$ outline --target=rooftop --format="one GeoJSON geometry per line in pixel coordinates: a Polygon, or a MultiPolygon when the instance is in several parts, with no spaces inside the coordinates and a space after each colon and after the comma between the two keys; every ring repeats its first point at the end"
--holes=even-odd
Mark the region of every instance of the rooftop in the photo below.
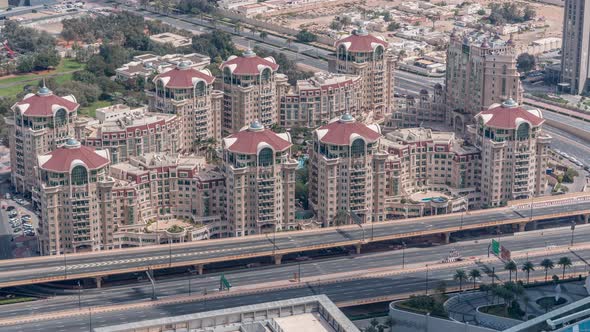
{"type": "Polygon", "coordinates": [[[73,95],[62,97],[54,95],[52,91],[45,87],[41,87],[36,94],[30,93],[26,95],[21,101],[16,103],[13,107],[13,109],[19,110],[21,114],[33,117],[53,117],[57,111],[61,109],[65,109],[69,113],[78,109],[79,105],[73,95]]]}
{"type": "Polygon", "coordinates": [[[203,81],[207,84],[213,84],[214,78],[207,69],[199,70],[192,68],[188,62],[181,62],[174,68],[158,75],[154,78],[154,82],[161,81],[166,88],[192,88],[198,81],[203,81]]]}
{"type": "Polygon", "coordinates": [[[522,123],[527,123],[534,127],[541,125],[544,121],[541,111],[537,109],[526,109],[518,105],[514,100],[510,98],[501,104],[492,104],[487,110],[483,111],[476,115],[476,118],[481,120],[485,126],[501,129],[515,129],[522,123]]]}
{"type": "Polygon", "coordinates": [[[367,125],[361,122],[357,122],[350,114],[343,114],[341,117],[332,119],[330,123],[319,128],[315,131],[319,140],[324,143],[336,145],[350,145],[354,139],[360,137],[369,142],[376,142],[381,136],[381,129],[377,124],[367,125]]]}
{"type": "Polygon", "coordinates": [[[93,148],[82,145],[76,139],[68,139],[64,145],[47,154],[38,156],[38,163],[42,169],[56,172],[65,173],[70,172],[72,168],[78,165],[82,165],[91,170],[95,170],[107,165],[110,163],[108,150],[94,150],[93,148]]]}
{"type": "Polygon", "coordinates": [[[259,75],[264,68],[269,68],[273,72],[277,70],[279,66],[273,57],[262,58],[257,55],[251,49],[247,49],[241,56],[230,56],[220,67],[222,70],[228,67],[232,74],[233,75],[259,75]]]}
{"type": "Polygon", "coordinates": [[[339,40],[335,43],[335,47],[344,46],[348,52],[372,52],[379,45],[385,48],[388,48],[388,43],[381,37],[377,37],[368,33],[364,28],[360,28],[357,30],[353,31],[353,33],[347,37],[339,40]]]}
{"type": "Polygon", "coordinates": [[[264,128],[264,126],[257,121],[253,121],[249,126],[242,128],[242,130],[223,139],[223,144],[224,148],[232,152],[255,155],[263,148],[268,147],[275,151],[284,151],[291,147],[291,138],[289,133],[276,133],[269,129],[264,128]]]}

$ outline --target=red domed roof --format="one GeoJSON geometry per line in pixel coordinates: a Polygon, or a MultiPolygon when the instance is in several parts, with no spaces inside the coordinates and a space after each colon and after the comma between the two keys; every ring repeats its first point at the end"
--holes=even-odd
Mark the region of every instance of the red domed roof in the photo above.
{"type": "Polygon", "coordinates": [[[253,52],[251,50],[247,50],[242,56],[232,56],[220,66],[222,70],[228,67],[233,75],[259,75],[263,68],[267,67],[274,71],[278,70],[279,66],[272,57],[262,58],[258,56],[253,52]]]}
{"type": "Polygon", "coordinates": [[[194,68],[186,67],[185,68],[182,62],[178,67],[158,75],[154,78],[154,82],[160,79],[163,81],[165,87],[170,88],[192,88],[196,82],[200,80],[204,81],[208,84],[213,83],[214,77],[206,73],[206,71],[200,71],[194,68]]]}
{"type": "Polygon", "coordinates": [[[527,110],[521,107],[510,98],[501,104],[494,104],[487,110],[480,112],[476,117],[482,119],[485,126],[501,129],[516,129],[521,123],[526,122],[535,127],[541,125],[544,121],[542,114],[539,110],[527,110]]]}
{"type": "Polygon", "coordinates": [[[337,49],[341,44],[345,46],[348,52],[373,52],[376,46],[379,45],[383,46],[385,49],[388,45],[387,42],[382,39],[367,33],[363,30],[354,33],[349,36],[342,39],[336,42],[335,46],[337,49]]]}
{"type": "Polygon", "coordinates": [[[73,96],[62,97],[54,95],[49,89],[42,87],[37,94],[29,94],[24,97],[24,99],[14,105],[21,113],[27,116],[40,117],[52,117],[57,110],[64,109],[68,112],[72,112],[78,109],[79,105],[73,96]]]}
{"type": "Polygon", "coordinates": [[[344,114],[338,119],[333,121],[328,124],[316,129],[316,132],[320,141],[324,143],[335,145],[350,145],[354,138],[361,137],[368,142],[376,142],[381,136],[379,125],[372,125],[368,126],[355,120],[350,114],[344,114]]]}
{"type": "Polygon", "coordinates": [[[291,147],[290,137],[288,133],[277,134],[269,129],[265,129],[259,122],[255,121],[248,127],[236,133],[224,138],[224,148],[232,152],[254,155],[258,153],[259,150],[269,145],[275,151],[283,151],[291,147]]]}
{"type": "Polygon", "coordinates": [[[76,140],[70,139],[65,145],[49,153],[38,157],[40,166],[42,169],[64,173],[69,172],[74,166],[84,164],[88,169],[93,170],[103,167],[109,164],[108,151],[104,150],[97,151],[92,148],[82,145],[78,142],[76,140]]]}

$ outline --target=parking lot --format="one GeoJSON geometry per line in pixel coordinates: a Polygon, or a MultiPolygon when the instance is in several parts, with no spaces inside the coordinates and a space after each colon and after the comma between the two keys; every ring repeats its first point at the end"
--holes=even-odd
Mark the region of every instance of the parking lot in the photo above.
{"type": "MultiPolygon", "coordinates": [[[[18,198],[5,198],[0,200],[0,234],[10,238],[11,242],[10,250],[11,250],[10,256],[15,257],[27,257],[36,255],[37,249],[37,229],[39,225],[38,220],[38,216],[29,209],[30,205],[29,201],[16,197],[18,198]]],[[[8,253],[4,253],[2,258],[7,258],[8,253]]]]}

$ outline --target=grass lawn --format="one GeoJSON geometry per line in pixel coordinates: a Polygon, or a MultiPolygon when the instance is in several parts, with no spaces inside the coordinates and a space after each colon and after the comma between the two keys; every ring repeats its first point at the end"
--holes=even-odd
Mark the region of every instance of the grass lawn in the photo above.
{"type": "Polygon", "coordinates": [[[72,72],[83,69],[84,68],[84,64],[79,63],[71,59],[62,59],[61,63],[54,70],[37,73],[32,73],[22,74],[10,77],[0,78],[0,97],[13,96],[23,91],[24,86],[31,84],[36,84],[36,82],[44,77],[51,76],[55,77],[56,81],[59,83],[63,83],[72,79],[72,72]]]}
{"type": "Polygon", "coordinates": [[[17,298],[0,299],[0,305],[10,304],[17,303],[27,302],[36,300],[36,298],[28,297],[15,297],[17,298]]]}
{"type": "Polygon", "coordinates": [[[96,109],[109,106],[113,104],[110,101],[106,100],[100,100],[93,103],[86,107],[81,107],[79,110],[79,115],[89,116],[91,117],[95,117],[96,111],[96,109]]]}

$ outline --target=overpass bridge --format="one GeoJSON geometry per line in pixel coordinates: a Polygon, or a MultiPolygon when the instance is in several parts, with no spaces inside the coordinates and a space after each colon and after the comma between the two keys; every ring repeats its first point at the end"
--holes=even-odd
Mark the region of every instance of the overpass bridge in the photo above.
{"type": "Polygon", "coordinates": [[[235,238],[219,239],[176,244],[114,250],[101,252],[81,253],[8,260],[0,261],[0,287],[4,287],[85,278],[95,278],[100,288],[101,277],[110,275],[176,267],[194,267],[200,274],[206,264],[258,257],[273,257],[276,264],[280,264],[283,255],[313,250],[347,246],[354,246],[359,254],[363,244],[374,242],[439,234],[448,242],[451,234],[459,231],[511,225],[523,232],[526,225],[537,221],[563,217],[579,216],[586,224],[590,215],[590,193],[576,193],[557,196],[541,197],[530,200],[510,201],[506,207],[427,217],[382,222],[373,224],[351,225],[313,230],[288,232],[235,238]]]}

